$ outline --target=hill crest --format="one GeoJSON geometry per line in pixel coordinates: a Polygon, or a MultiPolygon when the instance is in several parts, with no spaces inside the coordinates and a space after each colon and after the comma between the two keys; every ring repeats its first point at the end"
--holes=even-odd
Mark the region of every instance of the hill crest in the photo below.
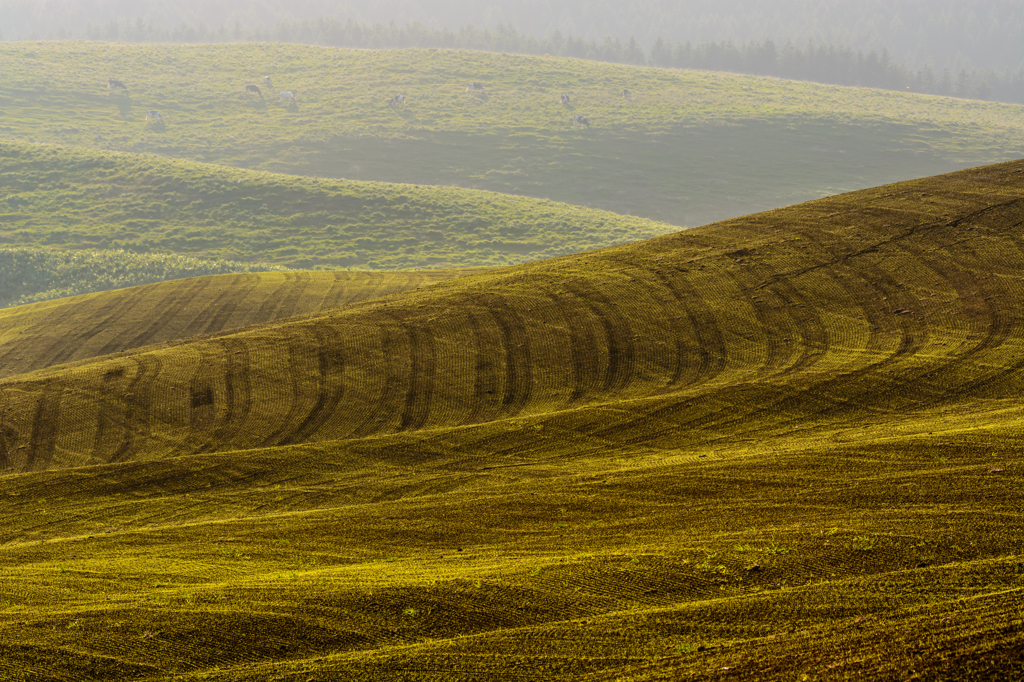
{"type": "MultiPolygon", "coordinates": [[[[1024,481],[1019,454],[1024,363],[1024,162],[1018,161],[825,199],[633,244],[468,276],[308,316],[44,369],[0,380],[0,576],[0,677],[217,679],[490,680],[668,679],[773,680],[793,672],[817,678],[1020,677],[1024,481]]],[[[195,283],[168,284],[82,300],[111,302],[195,283]]],[[[224,310],[252,281],[240,277],[219,302],[224,310]]],[[[49,345],[28,343],[41,365],[55,358],[49,345]]],[[[174,323],[186,332],[193,318],[183,312],[174,323]]],[[[211,279],[204,308],[217,309],[211,279]]],[[[282,304],[300,289],[280,286],[282,304]]]]}
{"type": "Polygon", "coordinates": [[[0,61],[16,66],[0,86],[4,137],[170,156],[302,175],[422,184],[445,184],[558,200],[686,227],[853,189],[1014,158],[1024,153],[1024,107],[719,73],[624,66],[565,59],[438,50],[364,51],[295,45],[243,44],[180,46],[37,42],[0,44],[0,61]],[[265,75],[273,76],[274,88],[262,98],[245,94],[245,85],[260,83],[265,75]],[[128,95],[105,90],[112,73],[128,84],[128,95]],[[390,107],[387,102],[396,94],[406,93],[406,106],[390,107]],[[589,117],[588,130],[572,125],[574,113],[589,117]],[[163,124],[144,120],[149,109],[163,112],[163,124]],[[294,107],[279,100],[279,91],[295,91],[294,107]],[[469,82],[483,82],[484,92],[466,92],[469,82]],[[569,106],[559,105],[562,94],[570,95],[569,106]]]}
{"type": "MultiPolygon", "coordinates": [[[[7,468],[23,470],[381,435],[427,433],[512,419],[566,420],[628,403],[626,433],[642,433],[653,409],[665,419],[699,423],[729,406],[727,424],[743,433],[740,415],[758,412],[760,429],[804,419],[839,419],[868,410],[915,410],[943,400],[1012,395],[1021,378],[1014,370],[1015,289],[1000,282],[1017,268],[1016,234],[1024,193],[1020,161],[839,196],[642,242],[459,279],[352,310],[341,310],[192,343],[78,365],[70,373],[58,367],[4,381],[7,468]],[[775,404],[775,417],[764,415],[761,404],[775,404]],[[77,430],[55,429],[72,418],[77,430]]],[[[704,427],[691,429],[683,440],[699,439],[704,427]]]]}
{"type": "Polygon", "coordinates": [[[106,248],[276,263],[298,268],[339,267],[387,270],[493,266],[524,262],[667,233],[678,229],[662,223],[554,202],[459,188],[299,177],[121,152],[102,152],[72,147],[0,141],[0,241],[9,245],[72,250],[106,248]]]}

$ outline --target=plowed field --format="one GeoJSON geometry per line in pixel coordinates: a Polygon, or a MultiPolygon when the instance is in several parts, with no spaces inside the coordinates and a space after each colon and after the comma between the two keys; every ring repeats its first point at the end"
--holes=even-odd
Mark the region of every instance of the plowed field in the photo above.
{"type": "Polygon", "coordinates": [[[195,278],[57,300],[0,311],[0,376],[7,377],[54,365],[108,355],[148,345],[163,344],[198,336],[205,336],[300,315],[344,307],[444,281],[473,271],[430,270],[411,272],[283,272],[233,274],[195,278]]]}
{"type": "MultiPolygon", "coordinates": [[[[0,674],[27,679],[540,680],[1015,678],[1024,667],[1021,427],[1020,398],[1024,384],[1024,163],[1017,161],[832,197],[628,245],[441,281],[373,298],[284,320],[260,311],[238,323],[214,292],[201,294],[212,313],[205,329],[184,310],[153,302],[150,323],[124,324],[114,356],[89,341],[71,366],[47,343],[22,344],[27,370],[0,381],[0,386],[0,602],[0,674]],[[136,345],[221,329],[225,332],[131,350],[136,345]]],[[[253,301],[247,275],[226,279],[224,300],[253,301]]],[[[124,293],[153,301],[217,279],[124,293]]],[[[84,299],[79,319],[96,319],[108,298],[84,299]]],[[[302,285],[277,283],[282,309],[302,285]]]]}

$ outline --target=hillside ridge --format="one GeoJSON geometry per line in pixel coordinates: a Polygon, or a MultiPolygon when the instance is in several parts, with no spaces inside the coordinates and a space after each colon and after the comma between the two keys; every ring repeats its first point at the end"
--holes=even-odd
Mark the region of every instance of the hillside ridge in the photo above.
{"type": "MultiPolygon", "coordinates": [[[[646,440],[708,418],[727,404],[735,415],[714,428],[757,416],[757,429],[823,414],[870,416],[863,410],[915,410],[953,397],[939,386],[956,386],[956,399],[988,393],[1009,397],[1017,386],[1014,289],[999,283],[1014,271],[1019,236],[1007,228],[1021,211],[1020,161],[830,198],[638,243],[462,278],[377,304],[258,327],[241,333],[79,365],[66,377],[59,366],[5,381],[8,467],[24,470],[109,461],[111,447],[119,460],[411,432],[593,409],[639,399],[632,409],[669,416],[670,426],[641,437],[650,415],[615,428],[620,436],[646,440]],[[42,424],[72,413],[79,430],[43,438],[42,424]],[[120,413],[114,433],[102,424],[120,413]],[[755,405],[766,401],[774,415],[755,405]],[[1008,364],[1004,371],[980,369],[1008,364]]],[[[690,427],[688,438],[698,438],[704,427],[690,427]]]]}
{"type": "Polygon", "coordinates": [[[170,283],[0,312],[25,317],[20,352],[30,371],[0,381],[0,678],[247,680],[619,680],[702,679],[767,681],[795,675],[818,679],[1017,679],[1023,670],[1024,472],[1020,455],[1024,377],[1024,162],[1016,161],[837,196],[635,243],[410,287],[420,275],[335,273],[249,275],[170,283]],[[223,332],[56,365],[67,352],[42,335],[64,309],[70,337],[103,330],[96,308],[120,325],[114,337],[80,344],[85,355],[129,342],[161,319],[161,300],[196,293],[197,313],[169,311],[165,333],[181,335],[223,318],[223,332]],[[261,309],[256,277],[281,315],[294,302],[310,312],[286,320],[261,309]],[[232,331],[229,321],[265,314],[268,322],[232,331]],[[340,295],[359,302],[315,312],[323,300],[340,295]],[[141,304],[142,325],[115,310],[141,304]]]}
{"type": "Polygon", "coordinates": [[[0,240],[9,245],[72,250],[107,248],[275,263],[302,269],[318,267],[398,270],[506,265],[650,237],[679,229],[653,221],[549,201],[459,188],[297,177],[131,153],[95,151],[67,146],[0,142],[0,240]]]}
{"type": "Polygon", "coordinates": [[[0,377],[7,377],[47,367],[131,350],[141,346],[170,343],[365,302],[472,273],[472,271],[430,270],[411,272],[370,272],[328,271],[231,274],[196,277],[62,299],[0,311],[0,377]]]}
{"type": "Polygon", "coordinates": [[[73,42],[0,43],[0,64],[10,64],[10,76],[0,83],[0,101],[5,113],[0,132],[5,139],[70,144],[97,149],[155,153],[178,158],[309,176],[458,186],[563,201],[686,227],[855,189],[1015,158],[1024,152],[1024,107],[731,74],[625,66],[568,59],[439,50],[353,50],[281,44],[131,45],[73,42]],[[245,86],[259,84],[269,74],[275,86],[261,97],[246,95],[245,86]],[[128,86],[128,94],[106,90],[111,73],[128,86]],[[589,118],[589,129],[572,125],[576,113],[589,118]],[[145,121],[147,110],[161,110],[162,122],[145,121]],[[387,105],[400,92],[407,96],[403,107],[387,105]],[[281,91],[294,92],[295,103],[280,101],[281,91]],[[484,91],[466,91],[470,82],[482,83],[484,91]]]}

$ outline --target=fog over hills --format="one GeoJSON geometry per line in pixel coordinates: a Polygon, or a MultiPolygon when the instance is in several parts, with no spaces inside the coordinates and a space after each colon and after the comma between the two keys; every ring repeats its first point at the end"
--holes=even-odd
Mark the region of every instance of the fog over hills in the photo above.
{"type": "Polygon", "coordinates": [[[85,27],[130,22],[169,28],[184,24],[225,30],[226,37],[256,28],[268,30],[282,22],[298,22],[325,18],[400,25],[416,22],[434,29],[474,26],[493,30],[501,24],[542,39],[555,33],[599,42],[607,36],[624,42],[633,37],[647,50],[660,37],[669,43],[765,40],[825,43],[869,51],[887,49],[893,59],[915,69],[928,64],[934,68],[1015,70],[1024,64],[1024,4],[1010,0],[988,0],[966,3],[955,0],[895,0],[781,0],[775,3],[758,0],[631,0],[598,0],[579,6],[545,0],[382,0],[370,3],[353,0],[214,0],[0,0],[0,39],[82,37],[85,27]]]}

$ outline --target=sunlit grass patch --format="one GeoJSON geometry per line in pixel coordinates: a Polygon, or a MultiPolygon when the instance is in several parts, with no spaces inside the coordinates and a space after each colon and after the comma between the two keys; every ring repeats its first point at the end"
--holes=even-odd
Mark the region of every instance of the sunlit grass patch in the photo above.
{"type": "MultiPolygon", "coordinates": [[[[670,225],[554,202],[462,189],[294,177],[143,156],[39,145],[0,142],[0,236],[11,246],[86,251],[113,249],[128,252],[116,262],[108,259],[114,282],[125,286],[146,281],[145,269],[169,262],[162,253],[209,260],[226,259],[251,263],[250,270],[267,263],[307,269],[316,267],[379,270],[501,266],[541,259],[647,238],[677,230],[670,225]]],[[[238,270],[242,265],[223,264],[192,268],[198,273],[238,270]]],[[[49,258],[71,264],[83,256],[68,255],[49,258]]],[[[68,286],[46,280],[44,291],[68,286]]]]}
{"type": "Polygon", "coordinates": [[[0,63],[12,64],[0,88],[3,138],[137,152],[313,176],[477,188],[579,204],[689,227],[838,192],[1019,157],[1024,151],[1024,107],[859,88],[849,88],[733,74],[635,67],[578,60],[446,50],[355,50],[275,44],[140,45],[75,42],[30,42],[0,44],[0,63]],[[245,86],[271,74],[276,88],[295,91],[297,103],[290,107],[270,93],[264,100],[245,96],[245,86]],[[105,82],[115,72],[129,85],[129,95],[108,93],[105,82]],[[147,109],[161,110],[165,124],[156,127],[144,119],[147,109]],[[592,125],[587,130],[572,126],[572,113],[586,114],[592,125]],[[399,91],[407,94],[406,106],[397,110],[386,103],[399,91]],[[572,95],[572,112],[558,104],[562,93],[572,95]],[[485,93],[465,92],[472,81],[483,82],[485,93]],[[635,93],[629,101],[620,97],[623,87],[635,93]]]}

